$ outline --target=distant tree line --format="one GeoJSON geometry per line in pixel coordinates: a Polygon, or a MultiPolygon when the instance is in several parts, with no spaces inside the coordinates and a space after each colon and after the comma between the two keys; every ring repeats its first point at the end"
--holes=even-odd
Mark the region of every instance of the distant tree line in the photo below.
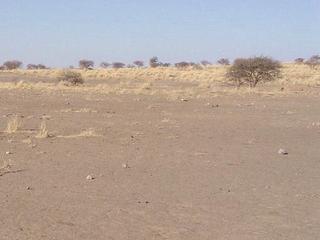
{"type": "MultiPolygon", "coordinates": [[[[173,64],[165,62],[161,62],[158,57],[154,56],[155,57],[150,58],[148,64],[149,68],[154,68],[169,67],[173,66],[179,69],[191,68],[196,69],[201,69],[214,64],[207,60],[203,60],[198,63],[185,61],[178,62],[173,64]]],[[[127,68],[141,68],[146,67],[144,61],[140,60],[135,60],[130,64],[126,64],[122,62],[110,62],[112,63],[105,62],[101,62],[99,66],[101,68],[112,68],[116,69],[127,68]]],[[[316,69],[320,68],[320,55],[314,55],[308,59],[300,58],[296,58],[294,61],[295,64],[304,64],[308,66],[312,69],[316,69]]],[[[22,61],[14,60],[4,62],[0,67],[0,70],[12,70],[21,68],[23,65],[22,61]]],[[[85,59],[83,59],[78,62],[78,68],[86,70],[90,70],[94,69],[95,65],[94,61],[85,59]]],[[[29,70],[44,69],[48,69],[48,67],[42,64],[27,64],[25,68],[29,70]]],[[[228,58],[220,58],[216,63],[220,65],[227,66],[232,65],[228,58]]],[[[74,68],[72,65],[68,68],[74,68]]],[[[232,63],[235,64],[237,59],[232,63]]]]}

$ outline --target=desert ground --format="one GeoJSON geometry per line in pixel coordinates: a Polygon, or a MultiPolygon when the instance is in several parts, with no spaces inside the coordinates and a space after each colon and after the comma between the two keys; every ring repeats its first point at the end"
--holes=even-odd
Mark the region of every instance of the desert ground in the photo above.
{"type": "Polygon", "coordinates": [[[0,72],[0,240],[37,240],[44,239],[83,240],[188,239],[247,240],[317,240],[320,235],[320,79],[319,70],[311,70],[304,66],[286,65],[281,79],[276,82],[260,85],[255,89],[237,89],[224,81],[224,67],[217,67],[207,70],[143,69],[95,70],[83,72],[86,81],[84,86],[69,87],[56,82],[54,70],[28,71],[24,70],[0,72]]]}

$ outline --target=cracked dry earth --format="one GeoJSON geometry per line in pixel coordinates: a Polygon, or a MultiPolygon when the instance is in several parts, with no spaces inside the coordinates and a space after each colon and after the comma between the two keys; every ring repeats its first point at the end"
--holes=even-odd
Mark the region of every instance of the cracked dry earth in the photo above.
{"type": "Polygon", "coordinates": [[[95,95],[57,92],[49,93],[26,90],[0,90],[0,130],[4,130],[12,115],[17,115],[21,125],[15,133],[0,133],[1,164],[7,162],[10,167],[0,170],[0,240],[77,239],[117,239],[194,239],[243,240],[252,239],[315,240],[320,238],[320,118],[319,96],[276,96],[262,97],[258,95],[234,96],[223,96],[209,99],[182,101],[169,101],[157,96],[117,95],[95,95]],[[36,138],[40,124],[45,121],[49,137],[36,138]],[[289,154],[284,156],[278,153],[279,149],[285,149],[289,154]]]}

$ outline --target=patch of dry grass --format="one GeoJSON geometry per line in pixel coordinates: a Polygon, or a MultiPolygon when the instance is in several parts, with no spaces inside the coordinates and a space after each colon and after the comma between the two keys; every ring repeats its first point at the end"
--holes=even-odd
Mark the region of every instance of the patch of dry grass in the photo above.
{"type": "Polygon", "coordinates": [[[19,116],[15,116],[11,118],[10,118],[7,123],[7,126],[5,130],[6,133],[11,134],[15,133],[20,129],[21,125],[21,123],[18,117],[19,116]]]}
{"type": "Polygon", "coordinates": [[[9,172],[10,172],[11,166],[10,160],[4,160],[4,162],[3,160],[1,164],[0,162],[0,176],[1,176],[9,172]]]}
{"type": "Polygon", "coordinates": [[[39,131],[37,135],[34,137],[39,138],[46,138],[50,137],[49,133],[47,129],[46,121],[42,121],[40,125],[39,131]]]}
{"type": "MultiPolygon", "coordinates": [[[[21,81],[17,83],[3,82],[0,83],[0,89],[28,89],[40,91],[54,91],[77,92],[95,94],[125,94],[148,95],[157,95],[166,97],[168,99],[193,98],[199,98],[218,95],[216,94],[244,94],[257,92],[262,94],[281,93],[279,89],[284,86],[320,86],[320,72],[302,64],[290,64],[284,63],[281,72],[282,78],[273,82],[264,84],[269,90],[258,88],[250,91],[245,88],[237,89],[229,84],[225,77],[228,66],[212,66],[201,69],[185,68],[187,69],[178,69],[173,67],[165,68],[128,68],[118,69],[72,70],[81,73],[85,80],[84,86],[78,87],[72,87],[57,83],[31,82],[27,82],[21,81]]],[[[56,78],[61,71],[57,69],[28,71],[19,69],[10,72],[22,75],[31,75],[37,77],[43,77],[56,78]]]]}
{"type": "Polygon", "coordinates": [[[101,135],[97,134],[94,129],[90,128],[91,129],[87,129],[82,131],[78,134],[68,135],[59,135],[56,137],[61,138],[73,138],[90,137],[101,137],[101,135]]]}

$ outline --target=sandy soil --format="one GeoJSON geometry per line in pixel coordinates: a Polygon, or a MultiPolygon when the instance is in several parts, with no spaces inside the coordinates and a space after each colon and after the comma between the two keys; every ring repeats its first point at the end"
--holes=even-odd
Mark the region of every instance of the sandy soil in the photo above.
{"type": "Polygon", "coordinates": [[[126,239],[206,239],[229,240],[266,239],[314,240],[320,237],[320,118],[319,95],[261,96],[257,94],[246,95],[220,96],[208,99],[168,100],[159,96],[129,95],[105,95],[56,91],[52,93],[21,89],[7,90],[1,89],[0,94],[0,129],[5,131],[8,121],[17,114],[22,127],[16,132],[11,134],[0,132],[0,165],[4,166],[0,171],[0,240],[26,239],[30,240],[47,239],[79,240],[126,239]],[[50,137],[37,139],[39,125],[45,120],[50,137]],[[278,153],[281,147],[290,153],[284,156],[278,153]],[[87,180],[89,174],[95,179],[87,180]]]}

